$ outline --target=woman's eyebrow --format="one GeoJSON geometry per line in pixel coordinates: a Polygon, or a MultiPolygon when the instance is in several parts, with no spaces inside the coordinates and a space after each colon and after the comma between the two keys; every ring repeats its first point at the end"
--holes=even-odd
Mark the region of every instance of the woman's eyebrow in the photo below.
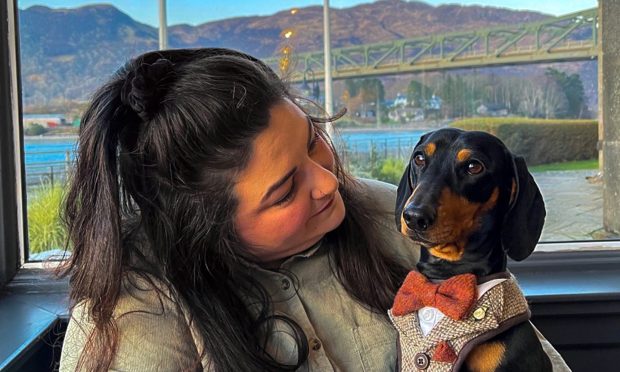
{"type": "MultiPolygon", "coordinates": [[[[287,182],[290,177],[292,177],[297,170],[297,166],[292,169],[288,173],[275,183],[271,185],[263,197],[262,197],[260,202],[261,204],[270,197],[271,194],[285,183],[287,182]]],[[[314,126],[312,121],[310,117],[306,115],[308,126],[308,141],[307,146],[309,150],[311,148],[314,137],[314,126]]]]}
{"type": "Polygon", "coordinates": [[[285,183],[287,182],[289,178],[293,176],[293,174],[297,171],[297,167],[292,168],[288,173],[275,183],[269,187],[269,188],[265,194],[261,199],[260,203],[262,204],[264,201],[268,199],[273,192],[279,188],[285,183]]]}

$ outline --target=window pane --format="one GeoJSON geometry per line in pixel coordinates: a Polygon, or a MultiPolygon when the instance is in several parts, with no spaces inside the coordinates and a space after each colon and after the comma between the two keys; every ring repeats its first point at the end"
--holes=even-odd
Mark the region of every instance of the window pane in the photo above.
{"type": "Polygon", "coordinates": [[[332,46],[340,49],[333,52],[341,76],[351,75],[334,83],[336,105],[348,108],[348,115],[337,126],[350,169],[358,175],[398,184],[413,147],[424,132],[449,126],[488,131],[500,137],[515,154],[524,156],[545,200],[547,215],[541,242],[603,240],[616,240],[619,234],[604,228],[602,166],[599,162],[598,140],[597,19],[596,1],[574,3],[548,2],[535,9],[522,10],[501,8],[505,2],[484,1],[494,7],[472,6],[465,2],[432,1],[428,4],[397,2],[368,3],[351,8],[332,11],[332,46]],[[359,14],[374,15],[363,19],[354,18],[359,14]]]}
{"type": "MultiPolygon", "coordinates": [[[[485,129],[498,135],[516,153],[524,156],[543,194],[548,210],[542,241],[573,241],[615,239],[619,236],[603,228],[603,186],[598,148],[598,66],[596,58],[596,0],[542,2],[534,9],[505,8],[502,1],[479,1],[490,6],[471,5],[469,1],[430,1],[426,3],[398,1],[331,0],[332,81],[333,113],[346,107],[348,113],[335,124],[335,142],[349,170],[356,175],[397,183],[414,146],[424,132],[448,126],[485,129]]],[[[158,2],[111,1],[112,5],[97,5],[83,1],[19,0],[28,208],[30,256],[37,258],[38,252],[60,248],[65,238],[57,222],[57,207],[73,157],[77,126],[90,94],[128,59],[145,51],[158,48],[158,2]],[[32,5],[43,2],[52,8],[32,5]]],[[[302,0],[290,2],[168,1],[168,48],[219,46],[242,50],[266,61],[279,73],[289,79],[300,94],[323,106],[326,99],[323,52],[323,12],[321,0],[302,0]]]]}
{"type": "MultiPolygon", "coordinates": [[[[62,253],[67,238],[59,216],[67,175],[72,166],[80,118],[89,98],[97,87],[107,80],[126,60],[145,51],[157,48],[157,28],[139,22],[122,9],[109,5],[99,5],[94,2],[82,1],[41,1],[19,0],[19,23],[25,159],[29,253],[29,260],[42,260],[62,253]]],[[[141,3],[138,14],[157,19],[157,2],[141,3]]]]}

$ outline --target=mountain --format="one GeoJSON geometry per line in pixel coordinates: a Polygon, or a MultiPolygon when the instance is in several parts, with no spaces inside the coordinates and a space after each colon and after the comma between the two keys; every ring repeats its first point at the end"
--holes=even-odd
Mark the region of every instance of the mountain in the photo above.
{"type": "MultiPolygon", "coordinates": [[[[93,5],[70,9],[52,9],[42,6],[35,6],[19,11],[21,62],[24,105],[28,107],[43,106],[61,102],[86,100],[93,91],[130,58],[158,47],[158,33],[156,28],[136,21],[111,5],[93,5]]],[[[548,18],[545,14],[528,11],[516,11],[491,7],[450,5],[432,6],[420,1],[382,0],[347,8],[332,10],[331,38],[333,47],[338,47],[455,31],[471,30],[492,26],[532,22],[548,18]]],[[[170,48],[217,46],[239,49],[259,57],[267,57],[277,53],[283,30],[293,30],[291,42],[296,52],[322,50],[322,6],[301,7],[295,15],[287,10],[268,16],[239,17],[210,22],[194,26],[184,24],[169,26],[169,44],[170,48]]]]}

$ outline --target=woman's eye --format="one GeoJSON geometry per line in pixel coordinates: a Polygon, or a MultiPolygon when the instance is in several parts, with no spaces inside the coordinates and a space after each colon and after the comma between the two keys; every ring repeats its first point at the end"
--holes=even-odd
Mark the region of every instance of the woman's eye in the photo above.
{"type": "Polygon", "coordinates": [[[422,154],[416,154],[414,158],[414,162],[417,166],[421,167],[425,165],[426,160],[424,155],[422,154]]]}
{"type": "Polygon", "coordinates": [[[476,175],[481,173],[484,169],[484,166],[478,161],[470,161],[467,166],[467,170],[468,174],[472,175],[476,175]]]}
{"type": "Polygon", "coordinates": [[[295,192],[295,187],[294,182],[290,190],[280,199],[274,203],[275,206],[279,206],[284,204],[291,200],[294,196],[295,192]]]}

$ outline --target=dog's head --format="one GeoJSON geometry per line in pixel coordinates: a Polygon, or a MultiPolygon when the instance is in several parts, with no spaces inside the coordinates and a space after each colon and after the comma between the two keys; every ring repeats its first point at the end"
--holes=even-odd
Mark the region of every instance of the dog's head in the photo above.
{"type": "Polygon", "coordinates": [[[499,139],[487,133],[447,128],[424,134],[414,149],[411,158],[398,187],[396,210],[396,225],[401,232],[428,249],[430,261],[461,266],[462,271],[482,260],[488,260],[492,255],[496,261],[501,256],[505,267],[505,254],[516,260],[521,260],[530,255],[539,239],[546,214],[542,195],[527,168],[524,159],[513,155],[499,139]]]}

